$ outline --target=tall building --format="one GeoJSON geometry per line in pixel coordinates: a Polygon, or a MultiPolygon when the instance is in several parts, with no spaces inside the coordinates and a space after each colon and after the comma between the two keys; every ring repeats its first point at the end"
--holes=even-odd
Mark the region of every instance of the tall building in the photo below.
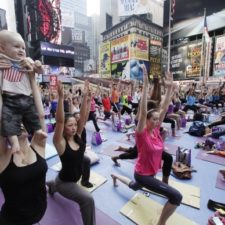
{"type": "Polygon", "coordinates": [[[5,1],[0,1],[0,13],[1,13],[0,17],[0,21],[1,25],[0,29],[5,28],[3,29],[7,28],[12,31],[16,31],[16,24],[15,9],[14,0],[9,0],[5,1]]]}
{"type": "Polygon", "coordinates": [[[86,0],[61,0],[61,8],[63,9],[72,11],[82,13],[80,14],[86,15],[87,8],[87,4],[86,0]]]}

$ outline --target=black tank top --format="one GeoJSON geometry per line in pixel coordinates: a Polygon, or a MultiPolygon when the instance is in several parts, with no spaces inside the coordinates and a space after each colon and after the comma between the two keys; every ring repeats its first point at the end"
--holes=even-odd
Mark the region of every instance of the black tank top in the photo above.
{"type": "Polygon", "coordinates": [[[85,145],[84,143],[78,135],[75,135],[74,140],[79,146],[79,149],[75,151],[71,148],[66,139],[66,147],[64,152],[60,157],[61,162],[62,164],[62,168],[60,172],[59,173],[59,177],[62,181],[69,182],[76,182],[80,179],[82,172],[82,165],[84,154],[85,149],[85,145]]]}
{"type": "Polygon", "coordinates": [[[38,222],[43,216],[45,212],[47,205],[46,192],[45,181],[47,169],[47,164],[44,158],[43,158],[36,152],[32,146],[31,147],[36,155],[37,160],[33,163],[29,165],[22,167],[18,167],[14,164],[13,159],[13,155],[9,164],[6,168],[0,175],[0,186],[2,190],[5,200],[0,213],[0,217],[9,222],[13,224],[20,225],[30,225],[38,222]]]}

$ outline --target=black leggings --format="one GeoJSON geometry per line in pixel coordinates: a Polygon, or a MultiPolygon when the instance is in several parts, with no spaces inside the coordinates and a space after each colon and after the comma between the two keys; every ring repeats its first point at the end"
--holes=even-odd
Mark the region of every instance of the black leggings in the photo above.
{"type": "Polygon", "coordinates": [[[213,122],[207,126],[210,128],[212,128],[212,127],[225,124],[225,117],[222,117],[220,121],[213,122]]]}
{"type": "Polygon", "coordinates": [[[91,161],[89,157],[84,155],[83,161],[82,164],[82,182],[88,182],[90,177],[90,171],[91,161]]]}
{"type": "Polygon", "coordinates": [[[189,111],[188,110],[188,109],[194,111],[196,113],[198,111],[199,107],[195,105],[185,105],[184,109],[182,110],[185,112],[189,111]]]}
{"type": "Polygon", "coordinates": [[[136,181],[137,182],[131,182],[129,185],[129,187],[135,190],[139,189],[140,187],[140,186],[145,188],[149,190],[159,194],[167,197],[168,198],[168,202],[174,205],[175,205],[179,206],[182,200],[182,196],[180,192],[167,184],[166,184],[161,181],[157,179],[153,176],[146,176],[140,175],[135,172],[134,176],[136,181]]]}
{"type": "Polygon", "coordinates": [[[174,129],[176,124],[175,120],[170,118],[165,117],[163,121],[165,123],[171,123],[171,128],[174,129]]]}
{"type": "Polygon", "coordinates": [[[97,132],[101,131],[100,130],[97,123],[95,112],[91,111],[90,111],[88,119],[89,120],[87,121],[92,120],[96,131],[97,132]]]}
{"type": "MultiPolygon", "coordinates": [[[[173,157],[168,153],[164,151],[163,150],[162,157],[163,162],[164,160],[163,164],[162,171],[163,176],[167,176],[166,177],[170,176],[171,170],[172,169],[173,157]]],[[[137,150],[137,146],[135,145],[134,147],[130,147],[125,153],[123,153],[118,156],[120,160],[127,159],[133,159],[137,158],[138,154],[137,150]]]]}

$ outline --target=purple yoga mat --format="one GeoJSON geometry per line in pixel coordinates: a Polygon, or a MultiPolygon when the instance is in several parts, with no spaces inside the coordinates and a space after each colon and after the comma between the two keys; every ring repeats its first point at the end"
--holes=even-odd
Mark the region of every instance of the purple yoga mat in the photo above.
{"type": "MultiPolygon", "coordinates": [[[[53,198],[49,196],[48,196],[47,200],[48,202],[47,209],[43,218],[42,219],[39,223],[39,225],[83,225],[83,223],[80,211],[79,206],[78,204],[70,200],[66,199],[60,195],[56,193],[53,198]]],[[[120,225],[120,224],[104,213],[100,210],[96,208],[96,224],[99,225],[120,225]]],[[[1,191],[0,194],[0,208],[4,202],[4,198],[1,191]]]]}
{"type": "Polygon", "coordinates": [[[117,142],[119,142],[123,144],[134,145],[135,145],[135,141],[134,137],[130,136],[130,140],[128,140],[127,136],[123,136],[123,137],[117,140],[117,142]]]}
{"type": "Polygon", "coordinates": [[[218,164],[223,165],[225,166],[225,157],[223,157],[211,154],[207,154],[207,152],[203,150],[199,150],[199,151],[196,157],[197,159],[201,159],[202,160],[207,161],[218,164]]]}
{"type": "MultiPolygon", "coordinates": [[[[105,147],[104,147],[101,153],[102,154],[106,155],[110,157],[115,156],[117,156],[126,152],[119,151],[115,151],[116,147],[117,149],[119,145],[115,145],[111,144],[113,145],[109,145],[105,147]]],[[[135,163],[137,161],[134,159],[130,159],[128,160],[124,160],[131,163],[135,163]]],[[[121,146],[129,148],[130,147],[134,145],[122,144],[121,145],[121,146]]]]}
{"type": "Polygon", "coordinates": [[[221,190],[225,190],[225,180],[223,178],[222,174],[219,172],[218,171],[216,182],[216,188],[223,189],[221,190]]]}

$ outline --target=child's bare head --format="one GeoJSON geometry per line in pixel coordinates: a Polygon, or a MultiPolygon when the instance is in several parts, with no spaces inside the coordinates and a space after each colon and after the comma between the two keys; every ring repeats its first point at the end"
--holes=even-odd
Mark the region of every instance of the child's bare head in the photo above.
{"type": "Polygon", "coordinates": [[[1,32],[0,30],[0,53],[4,54],[9,57],[16,60],[20,60],[26,57],[25,47],[25,43],[23,39],[19,33],[14,32],[6,30],[2,30],[1,32]]]}

